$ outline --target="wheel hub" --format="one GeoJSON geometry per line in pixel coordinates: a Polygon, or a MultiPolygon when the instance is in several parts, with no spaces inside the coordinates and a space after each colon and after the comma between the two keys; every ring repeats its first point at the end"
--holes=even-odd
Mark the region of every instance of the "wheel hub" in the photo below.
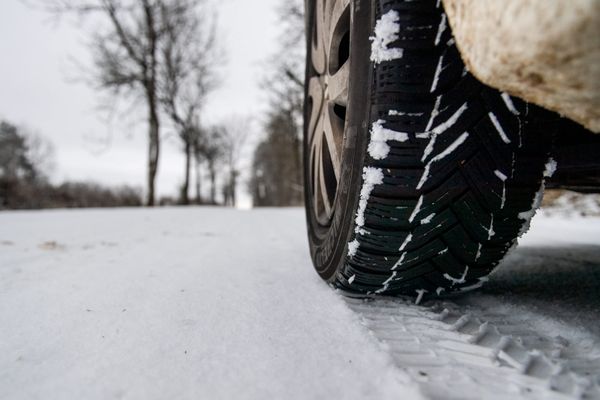
{"type": "Polygon", "coordinates": [[[348,103],[349,65],[350,0],[317,0],[313,16],[312,44],[309,56],[312,68],[312,73],[308,81],[308,94],[311,106],[308,128],[309,164],[309,179],[313,213],[320,225],[329,225],[335,211],[334,207],[341,170],[346,108],[348,103]]]}

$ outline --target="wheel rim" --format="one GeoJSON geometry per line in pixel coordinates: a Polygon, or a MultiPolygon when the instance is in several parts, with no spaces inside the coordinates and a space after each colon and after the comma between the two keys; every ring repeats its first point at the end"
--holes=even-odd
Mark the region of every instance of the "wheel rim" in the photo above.
{"type": "Polygon", "coordinates": [[[310,56],[312,74],[308,81],[308,92],[310,109],[308,129],[309,167],[309,178],[313,212],[319,224],[328,226],[335,212],[335,203],[341,172],[343,140],[344,136],[346,108],[348,103],[349,70],[350,0],[316,0],[313,16],[313,27],[310,56]]]}

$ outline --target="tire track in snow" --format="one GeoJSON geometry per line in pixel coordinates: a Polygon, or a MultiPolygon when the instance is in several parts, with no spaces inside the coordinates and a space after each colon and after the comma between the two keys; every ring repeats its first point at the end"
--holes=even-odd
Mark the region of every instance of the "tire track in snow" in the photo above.
{"type": "Polygon", "coordinates": [[[570,343],[562,337],[550,336],[532,330],[519,315],[493,315],[475,307],[460,306],[451,302],[431,302],[426,306],[417,306],[405,300],[384,298],[372,299],[360,299],[347,297],[346,301],[349,307],[358,314],[363,323],[391,354],[398,367],[405,370],[419,382],[424,393],[432,399],[503,399],[507,398],[540,399],[600,399],[600,359],[578,347],[578,343],[570,343]]]}

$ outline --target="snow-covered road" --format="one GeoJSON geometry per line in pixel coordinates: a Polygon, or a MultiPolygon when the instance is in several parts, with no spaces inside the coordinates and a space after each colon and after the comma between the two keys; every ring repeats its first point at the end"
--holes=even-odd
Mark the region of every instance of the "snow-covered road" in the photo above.
{"type": "Polygon", "coordinates": [[[212,208],[155,209],[58,211],[0,213],[0,399],[162,399],[173,398],[208,399],[284,399],[555,398],[600,397],[597,387],[600,376],[600,219],[537,218],[529,235],[480,292],[416,307],[409,300],[381,299],[373,300],[347,299],[324,284],[312,270],[306,244],[302,209],[241,211],[212,208]]]}

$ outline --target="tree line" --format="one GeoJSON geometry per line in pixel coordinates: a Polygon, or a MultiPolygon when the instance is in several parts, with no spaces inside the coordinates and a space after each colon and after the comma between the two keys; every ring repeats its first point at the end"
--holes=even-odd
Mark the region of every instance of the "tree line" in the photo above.
{"type": "MultiPolygon", "coordinates": [[[[75,16],[80,22],[94,24],[88,39],[92,62],[91,69],[84,71],[86,81],[96,90],[103,93],[109,103],[125,102],[140,108],[145,114],[147,146],[147,172],[144,204],[151,206],[158,203],[155,185],[165,129],[175,130],[184,156],[183,181],[177,197],[160,199],[161,204],[236,204],[240,172],[241,151],[249,130],[242,124],[224,123],[210,126],[202,121],[202,111],[209,95],[219,84],[219,69],[223,63],[223,52],[217,40],[215,11],[207,0],[31,0],[56,17],[75,16]]],[[[301,0],[282,0],[279,11],[283,39],[269,62],[263,85],[270,98],[270,108],[263,125],[265,135],[254,152],[248,185],[255,206],[280,206],[301,205],[303,201],[302,164],[302,125],[304,66],[304,6],[301,0]]],[[[60,190],[50,184],[35,162],[31,161],[34,168],[26,174],[3,172],[3,184],[0,195],[7,199],[9,189],[19,194],[6,201],[3,206],[33,208],[63,204],[67,206],[139,205],[141,190],[129,188],[108,189],[93,183],[65,183],[60,190]],[[43,187],[44,196],[35,194],[43,187]],[[18,197],[22,203],[14,203],[18,197]]],[[[18,127],[4,121],[3,131],[17,132],[27,150],[27,135],[20,135],[18,127]]],[[[20,168],[24,171],[28,169],[26,161],[20,168]]]]}
{"type": "Polygon", "coordinates": [[[304,5],[302,0],[283,0],[280,6],[279,13],[281,24],[281,41],[270,61],[272,68],[266,77],[264,85],[265,89],[270,95],[270,109],[264,125],[266,137],[258,144],[253,157],[251,180],[249,184],[254,206],[297,206],[303,204],[302,122],[303,118],[305,41],[304,34],[304,5]]]}
{"type": "Polygon", "coordinates": [[[90,207],[97,207],[138,206],[142,205],[141,190],[128,186],[109,188],[96,183],[84,182],[66,182],[56,185],[50,182],[48,175],[52,169],[54,152],[52,144],[39,136],[5,121],[0,121],[0,210],[5,209],[71,208],[90,207]]]}
{"type": "MultiPolygon", "coordinates": [[[[221,53],[216,43],[214,11],[205,0],[40,0],[39,4],[48,12],[58,17],[73,15],[84,21],[96,21],[89,39],[93,62],[92,69],[86,74],[91,86],[108,94],[111,103],[118,99],[143,106],[147,124],[147,175],[145,204],[152,207],[156,202],[156,189],[155,184],[160,160],[162,131],[166,124],[176,131],[185,155],[184,178],[178,202],[182,204],[190,204],[190,187],[192,164],[207,163],[212,172],[216,157],[220,157],[230,149],[223,148],[215,149],[216,145],[228,143],[222,127],[205,128],[201,120],[201,111],[208,95],[218,84],[217,69],[221,61],[221,53]]],[[[209,202],[216,201],[211,191],[209,202]]],[[[196,201],[202,200],[197,192],[196,201]]]]}

